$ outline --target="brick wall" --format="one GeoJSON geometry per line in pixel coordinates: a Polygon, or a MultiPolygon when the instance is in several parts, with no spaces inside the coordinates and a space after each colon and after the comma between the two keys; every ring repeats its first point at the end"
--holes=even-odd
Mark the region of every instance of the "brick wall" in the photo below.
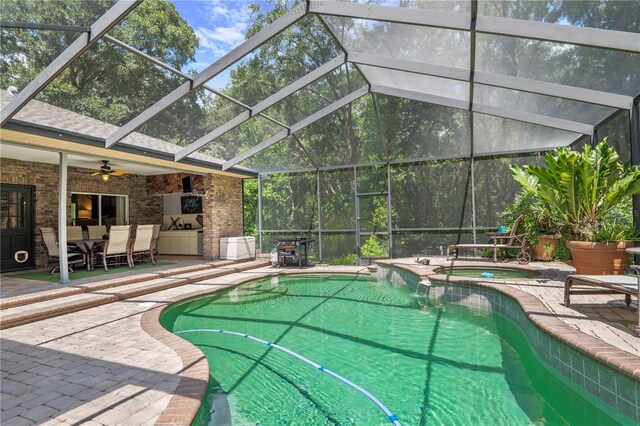
{"type": "MultiPolygon", "coordinates": [[[[0,182],[6,184],[30,185],[35,186],[35,233],[36,265],[42,265],[45,261],[45,256],[37,230],[41,226],[57,228],[58,204],[59,195],[58,186],[59,166],[54,164],[36,163],[4,158],[1,163],[0,182]]],[[[68,215],[70,219],[71,192],[80,192],[125,195],[129,195],[129,218],[132,225],[162,222],[163,197],[147,195],[145,176],[127,175],[120,177],[114,177],[105,183],[97,176],[92,178],[90,174],[96,170],[68,167],[68,198],[67,202],[68,210],[68,215]]]]}
{"type": "Polygon", "coordinates": [[[209,174],[204,177],[204,185],[206,192],[203,200],[204,222],[204,245],[203,249],[204,259],[211,260],[219,257],[219,241],[220,237],[242,236],[243,232],[242,185],[242,179],[221,175],[215,175],[209,174]]]}

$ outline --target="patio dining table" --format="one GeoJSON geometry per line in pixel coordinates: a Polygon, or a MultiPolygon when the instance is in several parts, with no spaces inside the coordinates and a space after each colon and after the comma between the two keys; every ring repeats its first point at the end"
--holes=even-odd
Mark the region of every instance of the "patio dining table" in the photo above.
{"type": "Polygon", "coordinates": [[[104,244],[108,240],[102,239],[92,239],[88,240],[74,240],[68,241],[68,246],[77,247],[83,254],[87,267],[87,271],[92,271],[94,268],[94,249],[104,244]]]}

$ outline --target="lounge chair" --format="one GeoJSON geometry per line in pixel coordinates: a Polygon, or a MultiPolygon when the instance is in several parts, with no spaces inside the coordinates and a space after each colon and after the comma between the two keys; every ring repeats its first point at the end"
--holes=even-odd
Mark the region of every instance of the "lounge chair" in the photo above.
{"type": "Polygon", "coordinates": [[[106,226],[102,225],[89,225],[88,227],[87,225],[88,235],[88,239],[91,240],[99,240],[103,239],[103,236],[107,234],[107,231],[106,226]]]}
{"type": "Polygon", "coordinates": [[[157,248],[160,235],[161,225],[159,224],[155,224],[157,225],[153,225],[152,244],[153,254],[157,256],[158,252],[157,248]]]}
{"type": "MultiPolygon", "coordinates": [[[[631,296],[635,296],[638,301],[640,301],[640,266],[635,265],[630,267],[634,269],[636,276],[624,275],[569,275],[565,281],[564,298],[564,305],[569,307],[570,301],[571,294],[585,294],[589,295],[600,294],[625,294],[625,304],[630,307],[631,301],[631,296]],[[601,287],[597,289],[574,289],[573,286],[580,286],[601,287]]],[[[639,305],[636,327],[636,333],[640,336],[640,307],[639,305]]]]}
{"type": "Polygon", "coordinates": [[[531,255],[529,251],[528,233],[518,234],[518,229],[523,216],[519,216],[514,222],[510,233],[506,235],[495,233],[487,233],[492,241],[491,243],[481,244],[457,244],[448,246],[447,253],[449,258],[457,259],[461,248],[468,249],[493,249],[493,261],[497,263],[497,256],[498,250],[505,251],[511,249],[518,249],[517,261],[521,264],[528,264],[531,260],[531,255]]]}
{"type": "Polygon", "coordinates": [[[154,225],[138,225],[136,229],[136,234],[135,239],[131,240],[129,251],[130,265],[134,266],[136,257],[150,260],[155,265],[153,239],[154,225]]]}
{"type": "Polygon", "coordinates": [[[121,257],[126,257],[128,266],[132,268],[129,251],[130,239],[130,225],[123,226],[111,226],[109,234],[109,240],[104,244],[102,252],[98,252],[97,256],[101,257],[105,271],[108,271],[107,262],[107,258],[115,258],[117,262],[121,257]]]}
{"type": "MultiPolygon", "coordinates": [[[[59,253],[60,253],[57,239],[54,228],[49,227],[40,227],[38,228],[42,238],[42,242],[47,258],[47,266],[52,268],[48,274],[52,274],[59,269],[59,260],[60,262],[59,253]]],[[[68,252],[67,256],[68,260],[69,271],[74,272],[73,265],[80,265],[84,264],[84,255],[80,252],[68,252]]]]}

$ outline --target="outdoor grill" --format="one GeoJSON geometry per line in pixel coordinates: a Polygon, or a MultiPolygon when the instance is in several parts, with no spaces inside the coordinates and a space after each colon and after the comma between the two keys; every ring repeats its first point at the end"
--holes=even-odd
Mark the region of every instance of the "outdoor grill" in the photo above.
{"type": "Polygon", "coordinates": [[[300,237],[296,238],[283,238],[278,240],[277,247],[277,266],[285,266],[292,265],[300,267],[305,266],[309,266],[310,264],[308,260],[308,247],[310,243],[314,241],[304,237],[300,237]]]}

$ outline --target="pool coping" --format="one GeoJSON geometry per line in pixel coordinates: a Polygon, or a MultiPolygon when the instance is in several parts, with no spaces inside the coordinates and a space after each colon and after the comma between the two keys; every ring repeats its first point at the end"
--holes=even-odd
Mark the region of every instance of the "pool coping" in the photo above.
{"type": "MultiPolygon", "coordinates": [[[[179,384],[167,406],[156,422],[157,425],[190,425],[195,418],[205,395],[209,379],[209,364],[203,353],[194,345],[163,328],[159,320],[163,311],[173,304],[188,299],[217,293],[254,280],[272,276],[318,274],[367,276],[372,274],[369,269],[357,273],[337,270],[321,272],[312,269],[290,269],[275,271],[256,272],[252,277],[242,277],[228,282],[225,286],[213,290],[205,289],[171,298],[161,305],[144,313],[141,319],[142,330],[164,343],[176,352],[185,367],[180,375],[179,384]]],[[[407,271],[421,279],[427,278],[459,285],[465,285],[485,288],[502,293],[516,301],[527,318],[538,328],[592,358],[628,376],[633,380],[640,381],[640,358],[571,327],[560,320],[535,296],[504,284],[512,283],[515,279],[495,279],[456,277],[449,275],[437,274],[433,271],[443,265],[423,266],[399,263],[392,260],[379,260],[375,263],[396,267],[407,271]]],[[[540,272],[540,277],[516,280],[520,281],[534,281],[542,279],[552,279],[558,275],[550,271],[545,272],[520,265],[508,265],[509,269],[514,267],[540,272]]],[[[467,262],[457,261],[456,266],[465,266],[467,262]]]]}

